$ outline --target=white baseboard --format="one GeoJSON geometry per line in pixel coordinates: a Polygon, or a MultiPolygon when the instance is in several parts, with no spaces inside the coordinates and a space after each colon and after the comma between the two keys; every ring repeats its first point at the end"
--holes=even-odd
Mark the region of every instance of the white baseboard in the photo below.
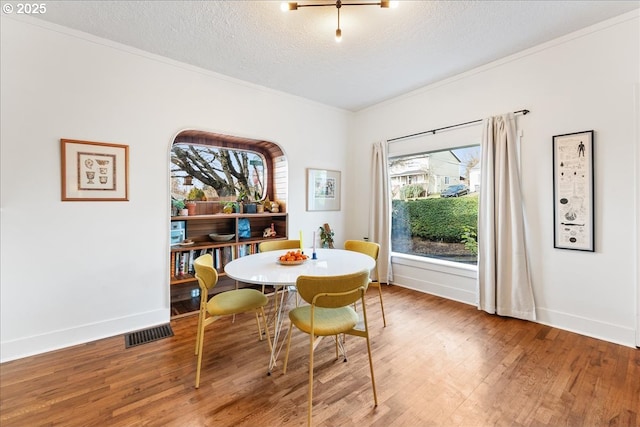
{"type": "MultiPolygon", "coordinates": [[[[392,258],[393,268],[393,284],[410,289],[475,306],[477,305],[476,295],[477,269],[473,266],[455,264],[431,259],[427,260],[419,257],[395,254],[392,258]]],[[[630,347],[636,347],[636,332],[634,328],[604,322],[594,319],[582,317],[574,314],[561,312],[542,307],[536,307],[537,324],[538,323],[586,336],[630,347]]]]}
{"type": "MultiPolygon", "coordinates": [[[[622,326],[551,310],[544,308],[536,307],[537,318],[536,322],[542,324],[593,338],[602,340],[630,347],[635,347],[635,329],[622,326]]],[[[463,303],[476,306],[475,292],[447,286],[426,281],[394,274],[394,285],[430,294],[463,303]]]]}
{"type": "Polygon", "coordinates": [[[101,339],[115,336],[170,322],[170,312],[168,308],[135,315],[77,327],[11,341],[3,341],[0,345],[0,363],[60,349],[101,339]]]}
{"type": "Polygon", "coordinates": [[[567,313],[560,312],[540,307],[536,308],[538,323],[598,339],[630,347],[635,347],[635,329],[582,317],[567,313]]]}

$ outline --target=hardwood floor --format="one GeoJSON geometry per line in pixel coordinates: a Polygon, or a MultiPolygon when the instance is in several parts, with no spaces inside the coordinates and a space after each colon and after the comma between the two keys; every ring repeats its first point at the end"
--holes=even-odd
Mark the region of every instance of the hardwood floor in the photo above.
{"type": "MultiPolygon", "coordinates": [[[[640,351],[529,322],[491,316],[466,305],[390,285],[383,288],[388,327],[383,328],[376,297],[370,292],[368,305],[379,407],[374,408],[364,340],[347,337],[348,363],[334,360],[335,350],[331,340],[324,340],[316,351],[314,395],[314,424],[325,426],[640,426],[640,351]]],[[[189,316],[171,320],[175,336],[125,350],[123,336],[115,337],[0,365],[0,426],[297,426],[306,424],[308,336],[295,331],[287,375],[282,374],[283,353],[273,374],[267,377],[268,346],[258,340],[254,317],[244,315],[214,323],[206,332],[201,388],[194,389],[196,359],[194,351],[197,316],[189,316]]]]}

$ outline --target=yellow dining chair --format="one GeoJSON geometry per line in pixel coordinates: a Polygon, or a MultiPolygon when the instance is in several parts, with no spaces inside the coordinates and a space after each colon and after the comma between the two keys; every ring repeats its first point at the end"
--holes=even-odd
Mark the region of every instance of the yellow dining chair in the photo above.
{"type": "Polygon", "coordinates": [[[201,291],[201,296],[196,345],[195,353],[198,357],[195,388],[199,388],[203,349],[205,327],[222,317],[253,311],[255,314],[260,340],[262,340],[262,329],[259,318],[259,313],[263,319],[268,345],[271,352],[271,342],[263,307],[268,303],[265,295],[256,289],[237,289],[218,293],[208,300],[208,295],[218,282],[218,275],[216,270],[213,266],[213,259],[211,254],[206,254],[197,258],[194,262],[195,272],[201,291]]]}
{"type": "Polygon", "coordinates": [[[286,353],[283,370],[286,374],[293,326],[310,335],[310,342],[309,387],[308,396],[308,425],[311,426],[312,416],[314,351],[323,336],[333,336],[336,343],[336,358],[339,345],[346,361],[346,354],[343,345],[339,339],[339,334],[355,335],[366,339],[374,401],[377,407],[377,398],[368,327],[364,297],[369,281],[369,271],[363,271],[358,273],[336,276],[299,276],[296,285],[301,298],[310,304],[292,309],[289,313],[291,325],[288,333],[286,353]],[[360,329],[358,313],[351,307],[359,299],[362,303],[363,325],[365,329],[360,329]]]}
{"type": "Polygon", "coordinates": [[[346,240],[343,247],[347,250],[363,253],[371,257],[376,261],[375,269],[375,279],[371,279],[369,285],[377,288],[379,296],[384,327],[386,327],[386,320],[384,311],[383,300],[379,275],[378,265],[377,261],[380,247],[379,244],[372,242],[356,240],[346,240]]]}
{"type": "Polygon", "coordinates": [[[259,252],[265,252],[277,250],[287,249],[291,250],[300,249],[300,240],[273,240],[271,241],[264,241],[259,244],[259,252]]]}

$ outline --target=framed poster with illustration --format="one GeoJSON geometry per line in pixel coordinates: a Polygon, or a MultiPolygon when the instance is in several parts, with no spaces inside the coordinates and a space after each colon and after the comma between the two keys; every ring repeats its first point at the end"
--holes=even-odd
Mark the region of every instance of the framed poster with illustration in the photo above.
{"type": "Polygon", "coordinates": [[[328,170],[314,169],[307,169],[307,211],[323,211],[340,210],[340,188],[341,172],[328,170]]]}
{"type": "Polygon", "coordinates": [[[128,146],[108,143],[61,139],[61,177],[62,201],[128,201],[128,146]]]}
{"type": "Polygon", "coordinates": [[[575,133],[553,136],[553,175],[554,217],[554,248],[588,251],[594,251],[594,146],[594,130],[575,133]]]}

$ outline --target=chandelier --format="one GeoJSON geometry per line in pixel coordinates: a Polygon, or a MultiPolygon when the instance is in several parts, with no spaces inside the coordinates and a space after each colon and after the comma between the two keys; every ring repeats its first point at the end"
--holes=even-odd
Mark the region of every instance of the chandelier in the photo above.
{"type": "Polygon", "coordinates": [[[281,9],[284,11],[298,10],[298,8],[307,7],[318,7],[335,6],[337,10],[337,16],[338,22],[335,34],[336,42],[341,42],[342,32],[340,26],[340,9],[344,6],[363,6],[370,5],[379,6],[382,8],[392,8],[397,7],[398,1],[363,2],[345,2],[338,0],[334,3],[319,3],[301,4],[298,2],[285,2],[281,4],[281,9]]]}

